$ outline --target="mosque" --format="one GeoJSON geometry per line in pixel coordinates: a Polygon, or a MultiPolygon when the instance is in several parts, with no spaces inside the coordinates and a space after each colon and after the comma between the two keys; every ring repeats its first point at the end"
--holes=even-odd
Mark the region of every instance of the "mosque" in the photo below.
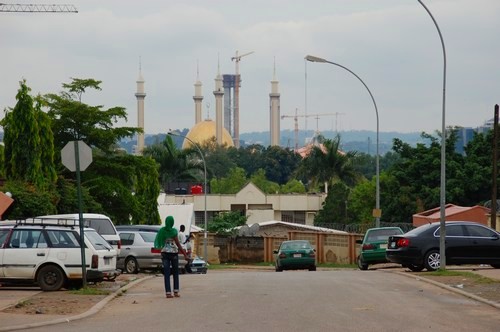
{"type": "MultiPolygon", "coordinates": [[[[315,215],[321,209],[326,197],[326,193],[298,194],[265,194],[250,181],[237,193],[233,195],[225,195],[206,193],[204,187],[202,192],[189,191],[184,194],[161,194],[158,200],[160,210],[166,206],[171,212],[175,207],[188,206],[193,210],[190,224],[203,227],[206,215],[209,221],[220,213],[227,211],[239,211],[248,217],[247,224],[259,223],[273,221],[289,222],[294,224],[313,225],[315,215]]],[[[238,123],[239,115],[232,112],[240,107],[231,107],[231,101],[239,99],[234,96],[236,85],[241,82],[238,75],[221,75],[218,68],[213,92],[215,99],[215,121],[208,119],[202,120],[202,84],[197,73],[197,79],[194,85],[194,103],[195,123],[188,133],[183,143],[183,148],[188,147],[192,141],[198,144],[202,144],[207,140],[215,138],[219,145],[239,147],[238,123]]],[[[279,83],[276,77],[275,65],[271,84],[269,113],[271,145],[279,146],[280,124],[280,102],[279,83]]],[[[135,95],[137,99],[138,121],[138,126],[144,130],[144,100],[146,96],[143,77],[140,70],[137,82],[137,91],[135,95]]],[[[136,154],[141,154],[144,147],[144,134],[138,134],[136,154]]]]}
{"type": "MultiPolygon", "coordinates": [[[[235,108],[239,113],[239,100],[235,94],[236,86],[241,84],[240,75],[221,75],[219,67],[215,79],[215,85],[213,93],[215,98],[215,122],[208,118],[202,121],[202,102],[204,98],[202,92],[202,84],[199,78],[199,71],[197,74],[197,78],[194,84],[194,106],[195,120],[194,125],[189,131],[184,140],[182,147],[183,149],[188,147],[192,144],[191,141],[201,145],[208,140],[215,138],[217,144],[229,147],[239,147],[239,114],[235,112],[235,108]],[[232,99],[235,106],[231,107],[232,99]]],[[[270,104],[269,116],[270,122],[270,139],[271,145],[279,146],[280,136],[280,104],[279,81],[276,80],[276,71],[274,65],[273,78],[271,81],[270,104]]],[[[141,155],[144,148],[144,134],[145,130],[144,121],[144,102],[146,95],[144,88],[144,80],[141,69],[139,67],[139,76],[137,80],[137,90],[135,94],[137,101],[138,127],[143,129],[143,133],[137,135],[137,144],[133,154],[141,155]]]]}

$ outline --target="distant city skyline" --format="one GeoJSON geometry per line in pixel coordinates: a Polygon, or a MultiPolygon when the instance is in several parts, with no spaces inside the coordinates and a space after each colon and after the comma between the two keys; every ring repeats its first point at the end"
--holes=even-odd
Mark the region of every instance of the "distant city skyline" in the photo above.
{"type": "MultiPolygon", "coordinates": [[[[235,63],[230,60],[236,53],[256,52],[241,60],[240,133],[269,131],[269,96],[275,61],[281,96],[280,115],[306,114],[343,113],[343,116],[299,119],[300,130],[375,130],[375,113],[366,89],[351,75],[329,64],[305,63],[304,56],[309,54],[325,58],[348,67],[361,77],[372,90],[379,109],[381,132],[434,132],[441,128],[442,54],[438,34],[429,16],[417,1],[383,0],[312,0],[306,1],[258,0],[252,1],[152,0],[142,3],[125,1],[72,0],[79,14],[0,13],[0,52],[3,65],[0,86],[0,108],[13,107],[20,80],[25,79],[33,94],[58,93],[71,78],[92,78],[103,81],[101,91],[88,91],[81,100],[91,105],[122,106],[127,109],[128,121],[116,125],[137,126],[136,86],[140,57],[145,87],[144,118],[146,134],[165,133],[170,128],[190,128],[195,124],[193,99],[198,65],[203,97],[202,117],[215,119],[214,81],[219,60],[222,74],[235,74],[235,63]]],[[[499,102],[497,81],[500,76],[500,46],[498,42],[500,0],[424,0],[440,25],[446,46],[448,65],[446,111],[446,126],[478,127],[493,116],[493,105],[499,102]]],[[[293,118],[283,118],[279,124],[282,130],[295,128],[293,118]]]]}

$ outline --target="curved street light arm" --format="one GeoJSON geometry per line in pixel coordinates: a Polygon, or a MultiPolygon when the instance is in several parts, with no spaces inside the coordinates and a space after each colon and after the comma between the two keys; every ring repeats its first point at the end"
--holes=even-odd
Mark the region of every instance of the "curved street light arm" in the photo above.
{"type": "Polygon", "coordinates": [[[446,136],[445,113],[446,87],[446,53],[444,41],[442,34],[436,20],[430,11],[421,0],[417,0],[425,9],[431,18],[436,28],[440,38],[443,54],[443,83],[442,106],[442,117],[441,150],[441,164],[440,187],[440,263],[441,269],[445,269],[446,264],[445,253],[445,238],[446,234],[445,225],[445,220],[446,188],[445,184],[446,178],[446,136]]]}
{"type": "Polygon", "coordinates": [[[364,86],[368,92],[371,98],[375,108],[376,116],[376,208],[377,212],[376,221],[376,227],[380,227],[380,217],[378,216],[380,209],[380,177],[379,154],[379,115],[377,105],[373,96],[373,95],[368,87],[365,83],[358,75],[348,68],[335,62],[329,61],[325,59],[310,55],[305,56],[305,60],[312,62],[327,63],[337,66],[344,69],[349,72],[357,78],[364,86]]]}

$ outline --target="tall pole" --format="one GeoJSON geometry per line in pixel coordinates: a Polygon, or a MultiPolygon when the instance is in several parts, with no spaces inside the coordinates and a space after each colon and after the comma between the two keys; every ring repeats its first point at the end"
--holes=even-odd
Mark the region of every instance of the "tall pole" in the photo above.
{"type": "Polygon", "coordinates": [[[490,224],[491,227],[496,230],[497,205],[497,177],[498,173],[497,169],[498,161],[498,131],[499,109],[498,103],[494,108],[494,113],[493,136],[493,152],[492,163],[493,167],[492,178],[492,187],[491,206],[491,210],[490,215],[491,219],[490,224]]]}
{"type": "Polygon", "coordinates": [[[445,238],[446,234],[445,223],[445,213],[446,195],[445,188],[446,172],[445,174],[446,166],[446,137],[445,114],[446,78],[446,53],[444,41],[439,27],[431,12],[430,11],[421,0],[417,0],[424,8],[430,16],[436,28],[439,35],[442,47],[443,57],[443,81],[442,104],[442,121],[441,154],[441,164],[440,187],[440,269],[446,269],[445,244],[445,238]]]}
{"type": "Polygon", "coordinates": [[[177,136],[181,137],[188,140],[197,150],[203,162],[204,170],[204,190],[203,188],[204,194],[204,257],[203,257],[206,262],[208,262],[208,255],[207,246],[208,240],[207,217],[207,175],[206,164],[204,156],[198,144],[186,136],[176,132],[168,132],[168,135],[177,136]]]}
{"type": "Polygon", "coordinates": [[[371,98],[375,108],[376,116],[376,206],[373,212],[376,222],[376,227],[380,227],[380,219],[381,215],[380,204],[380,178],[379,155],[379,118],[378,109],[373,95],[368,87],[365,83],[359,76],[349,69],[339,64],[317,57],[310,55],[305,56],[305,60],[312,62],[327,63],[337,66],[346,70],[355,76],[364,86],[367,90],[371,98]]]}

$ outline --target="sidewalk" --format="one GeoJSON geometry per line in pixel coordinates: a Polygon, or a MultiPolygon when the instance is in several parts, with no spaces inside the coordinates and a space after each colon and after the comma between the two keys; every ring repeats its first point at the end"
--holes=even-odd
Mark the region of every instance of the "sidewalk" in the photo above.
{"type": "MultiPolygon", "coordinates": [[[[74,316],[56,315],[32,315],[14,314],[2,312],[3,309],[16,304],[41,292],[39,289],[33,288],[3,288],[0,292],[0,331],[11,331],[31,328],[61,323],[86,318],[98,312],[108,303],[116,297],[120,293],[144,281],[154,277],[154,275],[143,275],[133,281],[126,283],[118,283],[113,292],[86,312],[74,316]]],[[[395,273],[429,283],[484,303],[500,309],[500,303],[495,303],[460,289],[443,284],[418,275],[405,272],[403,268],[381,268],[383,272],[395,273]]],[[[493,279],[500,281],[500,269],[495,269],[483,267],[472,268],[468,267],[451,267],[450,270],[465,271],[472,272],[493,279]]],[[[275,268],[263,266],[236,266],[229,269],[238,269],[242,270],[246,269],[267,271],[271,272],[275,268]]],[[[332,270],[325,268],[318,268],[318,270],[332,270]]],[[[365,273],[361,270],[360,273],[365,273]]]]}

